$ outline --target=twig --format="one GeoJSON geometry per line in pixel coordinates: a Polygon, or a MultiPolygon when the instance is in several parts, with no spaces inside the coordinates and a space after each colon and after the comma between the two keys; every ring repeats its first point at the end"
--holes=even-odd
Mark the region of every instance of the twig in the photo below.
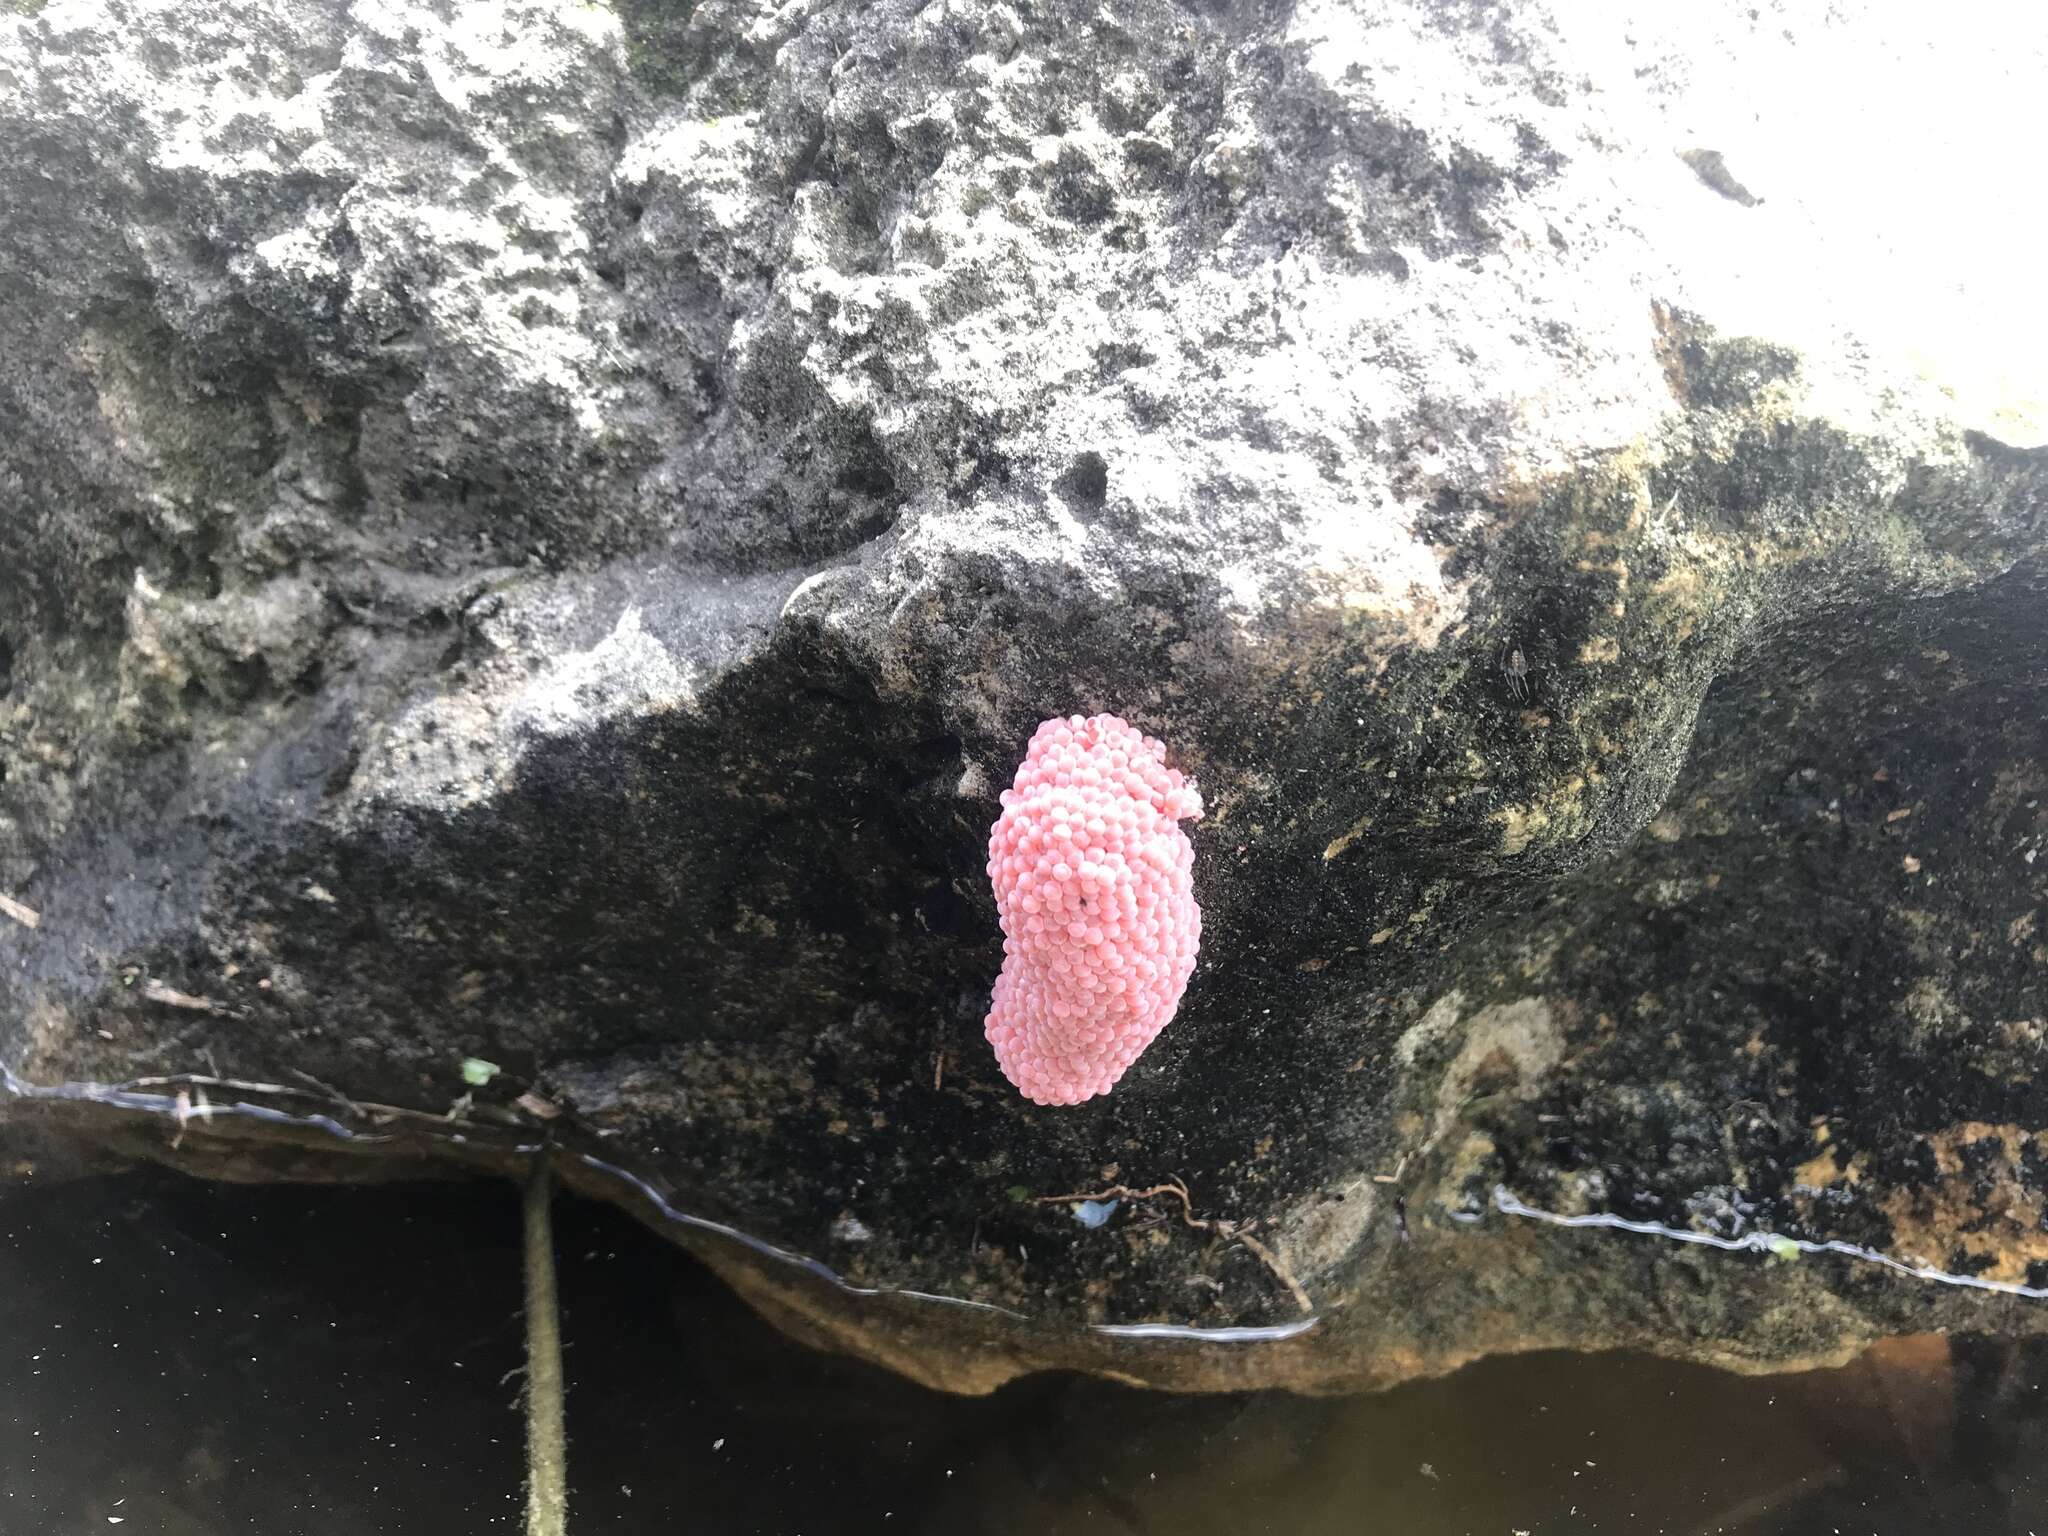
{"type": "Polygon", "coordinates": [[[338,1089],[326,1083],[309,1073],[297,1068],[288,1068],[290,1074],[324,1094],[337,1103],[356,1113],[362,1113],[362,1106],[338,1089]]]}
{"type": "Polygon", "coordinates": [[[1184,1222],[1190,1227],[1202,1230],[1212,1230],[1212,1222],[1193,1217],[1190,1195],[1183,1181],[1176,1179],[1139,1191],[1120,1184],[1111,1186],[1095,1194],[1078,1193],[1036,1197],[1033,1204],[1056,1204],[1080,1202],[1099,1202],[1111,1199],[1143,1200],[1171,1194],[1181,1202],[1184,1222]]]}
{"type": "Polygon", "coordinates": [[[183,1086],[202,1086],[303,1097],[307,1096],[306,1090],[283,1085],[194,1073],[172,1074],[140,1077],[123,1080],[118,1086],[129,1089],[142,1089],[183,1086]]]}
{"type": "Polygon", "coordinates": [[[216,1015],[230,1015],[235,1012],[231,1007],[208,998],[184,992],[152,977],[144,983],[142,994],[146,1000],[179,1009],[216,1015]]]}
{"type": "Polygon", "coordinates": [[[524,1191],[524,1257],[527,1376],[526,1402],[528,1467],[527,1536],[566,1536],[566,1448],[563,1371],[551,1225],[551,1174],[546,1151],[535,1157],[524,1191]]]}
{"type": "Polygon", "coordinates": [[[1311,1298],[1274,1250],[1249,1233],[1250,1224],[1226,1219],[1199,1218],[1193,1215],[1191,1196],[1184,1182],[1176,1177],[1164,1183],[1140,1190],[1118,1184],[1092,1194],[1071,1194],[1037,1197],[1033,1204],[1059,1204],[1123,1199],[1137,1201],[1169,1196],[1180,1201],[1183,1223],[1191,1229],[1209,1232],[1226,1240],[1239,1242],[1265,1265],[1286,1288],[1304,1315],[1313,1315],[1314,1307],[1311,1298]]]}
{"type": "Polygon", "coordinates": [[[180,1073],[127,1079],[118,1086],[134,1089],[177,1087],[212,1088],[299,1098],[317,1098],[381,1123],[394,1119],[406,1119],[438,1125],[446,1124],[446,1114],[372,1102],[354,1100],[305,1073],[291,1069],[313,1086],[301,1087],[195,1073],[180,1073]]]}
{"type": "Polygon", "coordinates": [[[0,913],[32,930],[39,928],[41,921],[41,914],[32,908],[0,893],[0,913]]]}
{"type": "Polygon", "coordinates": [[[534,1118],[546,1121],[559,1118],[563,1112],[560,1107],[537,1092],[529,1089],[514,1101],[515,1106],[534,1118]]]}
{"type": "Polygon", "coordinates": [[[1282,1262],[1276,1253],[1261,1241],[1240,1229],[1232,1235],[1263,1262],[1287,1288],[1304,1316],[1313,1315],[1314,1307],[1309,1295],[1282,1262]]]}

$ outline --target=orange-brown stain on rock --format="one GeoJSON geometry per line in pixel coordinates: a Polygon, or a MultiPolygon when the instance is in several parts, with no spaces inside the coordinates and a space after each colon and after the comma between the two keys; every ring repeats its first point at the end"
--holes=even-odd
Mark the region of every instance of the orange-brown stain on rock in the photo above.
{"type": "Polygon", "coordinates": [[[1963,1122],[1923,1138],[1933,1153],[1938,1176],[1925,1186],[1893,1189],[1878,1204],[1893,1226],[1895,1254],[1946,1267],[1957,1251],[1989,1265],[1974,1271],[1983,1278],[2025,1284],[2031,1264],[2048,1260],[2047,1199],[2023,1179],[2022,1162],[2030,1145],[2037,1156],[2048,1155],[2048,1134],[2009,1124],[1963,1122]]]}
{"type": "Polygon", "coordinates": [[[1860,1156],[1854,1159],[1845,1167],[1839,1165],[1836,1151],[1825,1148],[1810,1160],[1793,1170],[1793,1185],[1818,1190],[1838,1181],[1853,1186],[1861,1181],[1863,1161],[1860,1156]]]}

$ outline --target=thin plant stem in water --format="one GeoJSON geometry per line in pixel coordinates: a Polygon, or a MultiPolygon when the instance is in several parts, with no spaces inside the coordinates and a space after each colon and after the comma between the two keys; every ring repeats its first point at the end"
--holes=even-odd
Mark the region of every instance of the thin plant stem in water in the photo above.
{"type": "Polygon", "coordinates": [[[524,1192],[524,1280],[527,1366],[526,1401],[528,1469],[527,1536],[566,1536],[567,1501],[564,1384],[551,1221],[552,1180],[548,1154],[543,1150],[533,1161],[524,1192]]]}

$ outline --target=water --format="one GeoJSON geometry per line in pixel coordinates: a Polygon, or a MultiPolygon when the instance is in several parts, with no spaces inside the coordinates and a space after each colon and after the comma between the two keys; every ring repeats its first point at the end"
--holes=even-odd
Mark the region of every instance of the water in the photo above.
{"type": "MultiPolygon", "coordinates": [[[[789,1342],[759,1322],[692,1261],[612,1210],[565,1199],[558,1214],[572,1444],[572,1532],[727,1533],[1342,1533],[1346,1536],[1541,1536],[1590,1532],[2048,1536],[2048,1406],[2038,1388],[2048,1349],[1987,1341],[1910,1339],[1844,1370],[1753,1380],[1636,1357],[1543,1354],[1491,1362],[1371,1398],[1312,1400],[1274,1393],[1179,1398],[1066,1375],[1028,1378],[984,1399],[951,1398],[789,1342]]],[[[352,1189],[237,1189],[151,1172],[20,1191],[0,1201],[0,1534],[269,1532],[274,1536],[422,1536],[521,1528],[517,1192],[497,1183],[352,1189]]]]}

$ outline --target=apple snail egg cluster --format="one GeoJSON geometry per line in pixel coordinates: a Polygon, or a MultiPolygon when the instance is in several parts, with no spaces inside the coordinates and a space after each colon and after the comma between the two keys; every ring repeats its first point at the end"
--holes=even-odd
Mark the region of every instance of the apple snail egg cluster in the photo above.
{"type": "Polygon", "coordinates": [[[984,1027],[1005,1076],[1028,1098],[1040,1104],[1073,1104],[1107,1092],[1173,1017],[1194,967],[1202,923],[1192,884],[1193,847],[1178,822],[1202,816],[1201,794],[1179,771],[1168,766],[1164,746],[1112,714],[1047,719],[1035,732],[990,837],[987,869],[996,895],[1006,954],[984,1027]]]}

